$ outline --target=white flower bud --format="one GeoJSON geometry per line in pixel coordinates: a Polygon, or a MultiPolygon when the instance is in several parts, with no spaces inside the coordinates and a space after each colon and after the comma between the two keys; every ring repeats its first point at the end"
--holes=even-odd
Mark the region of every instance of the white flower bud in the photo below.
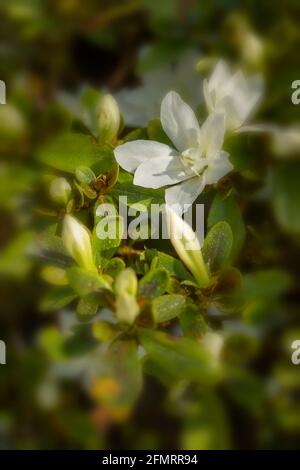
{"type": "Polygon", "coordinates": [[[254,33],[248,32],[244,37],[242,41],[242,46],[241,51],[242,59],[246,65],[251,67],[258,68],[262,65],[264,57],[264,47],[262,42],[254,33]]]}
{"type": "Polygon", "coordinates": [[[123,323],[132,324],[139,313],[139,306],[136,300],[136,297],[138,286],[137,278],[135,272],[131,268],[127,268],[122,271],[117,277],[115,282],[116,304],[116,314],[119,321],[123,323]]]}
{"type": "Polygon", "coordinates": [[[79,266],[89,270],[94,270],[96,269],[94,264],[92,250],[91,241],[90,236],[88,230],[73,217],[70,215],[66,215],[64,219],[62,238],[64,244],[66,248],[70,254],[75,260],[79,266]]]}
{"type": "Polygon", "coordinates": [[[101,98],[98,109],[98,121],[99,141],[102,143],[106,142],[110,142],[117,136],[120,125],[120,113],[118,105],[116,101],[112,95],[106,94],[101,98]]]}
{"type": "Polygon", "coordinates": [[[50,184],[49,193],[52,200],[56,203],[60,205],[65,206],[68,202],[70,198],[72,191],[72,189],[69,183],[66,179],[62,177],[58,177],[58,178],[53,179],[50,184]]]}
{"type": "Polygon", "coordinates": [[[169,206],[166,206],[167,220],[168,228],[170,239],[178,255],[194,276],[200,287],[206,287],[209,283],[209,276],[202,255],[200,243],[195,233],[189,225],[169,206]]]}

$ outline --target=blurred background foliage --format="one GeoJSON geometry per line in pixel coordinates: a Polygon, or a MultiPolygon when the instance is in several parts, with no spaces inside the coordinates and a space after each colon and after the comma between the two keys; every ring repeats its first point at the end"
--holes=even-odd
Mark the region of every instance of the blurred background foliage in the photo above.
{"type": "MultiPolygon", "coordinates": [[[[300,336],[299,315],[300,153],[299,108],[291,103],[291,85],[300,69],[299,2],[242,1],[152,0],[1,0],[0,78],[7,84],[7,105],[0,105],[0,210],[1,214],[0,253],[1,301],[0,337],[7,344],[7,365],[0,366],[0,448],[56,449],[129,448],[161,449],[282,448],[299,447],[300,415],[300,371],[291,362],[291,342],[300,336]],[[45,280],[58,274],[41,270],[41,265],[66,256],[58,239],[52,236],[64,212],[49,196],[49,184],[55,175],[69,176],[80,164],[81,152],[85,151],[87,167],[98,161],[102,164],[93,168],[97,177],[111,161],[111,149],[103,149],[95,156],[85,138],[91,131],[93,101],[108,90],[117,97],[125,122],[122,139],[131,131],[159,140],[159,103],[165,92],[174,87],[201,113],[201,80],[218,57],[226,58],[250,71],[263,72],[266,82],[266,91],[256,119],[279,127],[272,135],[248,135],[228,143],[236,172],[232,177],[233,193],[224,199],[230,188],[224,183],[213,198],[205,194],[207,230],[224,220],[231,226],[234,243],[231,261],[237,269],[225,268],[214,292],[205,294],[209,308],[201,313],[193,306],[185,306],[177,324],[178,297],[170,312],[163,308],[162,291],[153,304],[170,336],[146,327],[140,336],[140,342],[147,354],[143,359],[132,337],[125,342],[115,339],[108,351],[102,344],[115,336],[114,327],[105,321],[81,322],[76,320],[74,300],[77,296],[62,285],[51,291],[45,280]],[[186,338],[175,346],[169,337],[176,336],[179,324],[186,338]],[[75,133],[71,144],[59,135],[72,129],[75,133]]],[[[108,274],[131,264],[140,276],[156,255],[151,244],[142,259],[132,259],[126,249],[107,269],[108,274]]],[[[169,269],[163,256],[158,262],[178,279],[168,295],[180,294],[191,286],[179,286],[179,280],[188,277],[182,265],[169,269]]],[[[116,196],[131,184],[122,173],[114,189],[116,196]]],[[[93,202],[94,195],[86,184],[80,196],[93,202]]],[[[161,193],[145,191],[144,200],[160,199],[161,193]]],[[[157,297],[156,293],[148,292],[147,279],[141,282],[143,295],[157,297]]],[[[144,196],[127,191],[134,203],[144,196]]],[[[77,309],[77,316],[87,312],[82,304],[77,309]]],[[[88,211],[83,211],[83,220],[89,220],[88,211]]],[[[76,287],[81,279],[74,272],[76,287]]]]}

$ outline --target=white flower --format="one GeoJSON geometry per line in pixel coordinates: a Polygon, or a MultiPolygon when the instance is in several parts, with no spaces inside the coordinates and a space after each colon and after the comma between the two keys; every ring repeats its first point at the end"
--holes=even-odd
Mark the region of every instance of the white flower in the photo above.
{"type": "Polygon", "coordinates": [[[166,208],[167,221],[168,225],[168,230],[171,242],[180,258],[187,267],[192,272],[200,287],[206,287],[209,283],[209,275],[202,256],[200,243],[195,233],[187,222],[184,221],[172,208],[167,205],[166,208]]]}
{"type": "Polygon", "coordinates": [[[92,271],[96,270],[93,259],[92,249],[90,236],[88,230],[73,217],[70,215],[66,215],[64,218],[63,227],[62,238],[64,245],[70,254],[75,260],[79,266],[92,271]]]}
{"type": "Polygon", "coordinates": [[[206,184],[213,184],[233,169],[228,159],[228,154],[221,150],[225,131],[224,115],[219,113],[213,113],[209,116],[200,129],[197,119],[192,109],[174,92],[169,92],[162,101],[161,108],[161,121],[164,130],[174,145],[175,149],[167,145],[153,141],[142,140],[132,141],[119,146],[115,150],[115,157],[121,167],[130,172],[135,173],[134,184],[142,187],[155,188],[172,185],[165,193],[166,203],[171,206],[176,204],[186,211],[204,188],[206,184]]]}
{"type": "Polygon", "coordinates": [[[219,61],[216,66],[209,80],[204,80],[203,85],[204,98],[209,112],[220,112],[225,114],[226,120],[226,129],[230,131],[236,131],[241,127],[259,102],[263,89],[263,82],[261,76],[257,75],[247,78],[240,70],[233,74],[224,61],[219,61]]]}

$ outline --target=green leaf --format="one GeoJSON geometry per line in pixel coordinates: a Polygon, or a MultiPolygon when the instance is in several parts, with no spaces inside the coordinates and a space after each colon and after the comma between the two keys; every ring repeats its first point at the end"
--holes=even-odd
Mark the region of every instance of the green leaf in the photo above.
{"type": "Polygon", "coordinates": [[[94,229],[92,239],[93,250],[95,255],[96,264],[102,266],[104,265],[113,257],[120,245],[124,231],[124,227],[123,218],[119,216],[107,216],[98,220],[97,224],[94,229]]]}
{"type": "Polygon", "coordinates": [[[166,290],[167,285],[168,281],[168,276],[167,272],[163,269],[155,269],[150,271],[140,280],[139,285],[139,296],[148,298],[149,299],[153,299],[163,294],[166,290]]]}
{"type": "Polygon", "coordinates": [[[44,163],[56,169],[71,173],[74,173],[76,169],[81,166],[90,167],[94,165],[101,168],[102,173],[110,172],[115,162],[112,153],[102,148],[94,142],[92,137],[83,134],[67,133],[54,138],[52,141],[47,143],[39,152],[38,159],[44,163]]]}
{"type": "Polygon", "coordinates": [[[199,383],[205,384],[205,386],[213,385],[218,381],[220,372],[218,363],[209,352],[198,343],[188,338],[172,338],[163,333],[146,329],[140,332],[140,340],[150,359],[168,378],[176,380],[187,380],[199,383]]]}
{"type": "Polygon", "coordinates": [[[119,273],[126,267],[125,262],[120,258],[116,257],[110,260],[109,260],[105,266],[104,271],[105,274],[112,277],[112,278],[116,278],[119,273]]]}
{"type": "Polygon", "coordinates": [[[92,329],[93,337],[95,338],[101,342],[106,342],[112,340],[120,331],[117,325],[115,325],[106,321],[97,321],[92,325],[92,329]]]}
{"type": "Polygon", "coordinates": [[[106,280],[101,277],[98,273],[94,273],[77,267],[72,267],[67,270],[67,276],[69,283],[72,288],[79,296],[83,297],[93,292],[96,292],[102,289],[109,289],[110,287],[106,280]]]}
{"type": "Polygon", "coordinates": [[[77,305],[76,313],[79,321],[88,321],[93,317],[96,315],[100,302],[99,295],[95,294],[96,293],[91,293],[80,299],[77,305]]]}
{"type": "Polygon", "coordinates": [[[233,236],[233,240],[232,247],[230,255],[230,260],[232,261],[236,259],[242,248],[244,243],[246,234],[245,227],[242,216],[239,206],[233,196],[232,194],[224,199],[220,194],[216,194],[213,201],[209,211],[208,218],[208,228],[210,228],[217,223],[221,221],[225,221],[230,225],[232,232],[233,236]]]}
{"type": "Polygon", "coordinates": [[[157,256],[158,261],[156,268],[163,268],[167,271],[169,275],[177,278],[183,280],[193,280],[192,275],[188,272],[184,266],[181,261],[165,253],[158,251],[154,249],[149,249],[145,251],[145,257],[150,263],[157,256]]]}
{"type": "Polygon", "coordinates": [[[232,247],[233,241],[233,236],[232,231],[229,224],[225,221],[221,221],[214,225],[210,230],[205,239],[202,251],[204,259],[212,273],[223,268],[228,263],[232,247]]]}
{"type": "Polygon", "coordinates": [[[183,295],[175,294],[167,295],[158,297],[154,299],[152,309],[153,307],[153,312],[155,320],[159,323],[168,321],[180,315],[184,310],[186,303],[186,299],[183,295]]]}
{"type": "Polygon", "coordinates": [[[152,204],[164,204],[164,191],[160,189],[155,190],[134,185],[132,183],[126,182],[122,183],[118,182],[114,187],[110,194],[116,199],[118,200],[119,197],[122,196],[127,198],[127,206],[131,206],[136,203],[143,204],[147,208],[152,204]]]}
{"type": "Polygon", "coordinates": [[[1,250],[0,255],[0,277],[10,278],[22,280],[26,277],[31,269],[33,264],[32,259],[28,256],[28,252],[29,248],[33,245],[34,238],[34,234],[31,232],[22,232],[15,238],[6,246],[1,250]]]}
{"type": "Polygon", "coordinates": [[[88,185],[92,182],[95,181],[96,177],[94,173],[90,168],[83,166],[79,166],[75,171],[75,175],[78,181],[83,184],[88,185]]]}
{"type": "Polygon", "coordinates": [[[89,128],[94,135],[97,135],[98,126],[97,125],[98,111],[98,107],[101,97],[101,93],[97,90],[93,88],[89,87],[85,89],[81,97],[81,103],[83,111],[83,118],[85,123],[89,128]]]}
{"type": "Polygon", "coordinates": [[[61,309],[73,301],[77,296],[69,287],[55,287],[47,292],[41,301],[39,306],[41,311],[44,312],[57,311],[61,309]]]}
{"type": "Polygon", "coordinates": [[[180,325],[182,329],[185,336],[197,339],[201,338],[205,333],[209,329],[203,316],[199,311],[199,307],[198,307],[188,299],[184,310],[181,314],[179,318],[180,325]]]}
{"type": "Polygon", "coordinates": [[[41,347],[50,358],[55,361],[62,361],[67,360],[67,355],[64,349],[64,338],[57,328],[58,327],[45,327],[39,334],[39,342],[41,347]]]}
{"type": "Polygon", "coordinates": [[[292,161],[283,163],[274,168],[272,172],[271,184],[272,192],[271,200],[275,216],[282,229],[289,233],[296,235],[300,235],[300,213],[299,209],[300,205],[300,190],[299,186],[300,176],[300,162],[292,161]]]}

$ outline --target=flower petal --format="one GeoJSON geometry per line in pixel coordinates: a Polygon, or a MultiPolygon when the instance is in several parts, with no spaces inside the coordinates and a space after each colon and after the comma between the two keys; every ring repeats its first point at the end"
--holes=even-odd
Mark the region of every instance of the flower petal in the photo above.
{"type": "Polygon", "coordinates": [[[231,77],[231,73],[229,68],[225,61],[221,60],[216,64],[216,65],[209,79],[208,84],[208,90],[210,93],[213,89],[217,100],[219,93],[223,93],[222,88],[223,90],[224,84],[226,84],[231,77]]]}
{"type": "Polygon", "coordinates": [[[222,147],[224,139],[225,127],[225,118],[224,114],[218,113],[211,113],[208,117],[201,128],[200,146],[203,150],[205,155],[208,159],[213,158],[219,153],[222,147]]]}
{"type": "Polygon", "coordinates": [[[137,168],[134,177],[134,184],[140,186],[151,188],[158,188],[163,186],[175,184],[191,177],[186,172],[184,167],[178,154],[174,152],[172,155],[151,159],[144,162],[137,168]]]}
{"type": "Polygon", "coordinates": [[[181,207],[182,212],[186,212],[189,208],[191,204],[195,201],[198,196],[203,190],[205,186],[206,182],[205,177],[201,176],[196,176],[179,184],[166,189],[165,196],[166,204],[170,206],[177,206],[181,207]]]}
{"type": "Polygon", "coordinates": [[[213,112],[215,107],[215,101],[213,96],[213,92],[210,91],[209,87],[209,83],[207,79],[206,78],[203,82],[203,93],[207,109],[209,113],[213,112]]]}
{"type": "Polygon", "coordinates": [[[214,184],[233,169],[233,165],[231,163],[228,158],[229,154],[223,151],[219,153],[219,157],[214,159],[210,160],[208,168],[205,172],[205,176],[206,184],[214,184]]]}
{"type": "Polygon", "coordinates": [[[200,133],[199,125],[195,114],[188,104],[186,104],[176,92],[171,91],[164,98],[161,105],[161,119],[162,127],[177,149],[181,152],[191,147],[197,147],[200,133]]]}
{"type": "Polygon", "coordinates": [[[115,148],[114,153],[116,159],[119,165],[125,170],[130,172],[134,172],[139,165],[145,161],[152,158],[168,156],[175,151],[167,145],[153,141],[141,140],[137,140],[135,141],[131,141],[121,145],[115,148]]]}

